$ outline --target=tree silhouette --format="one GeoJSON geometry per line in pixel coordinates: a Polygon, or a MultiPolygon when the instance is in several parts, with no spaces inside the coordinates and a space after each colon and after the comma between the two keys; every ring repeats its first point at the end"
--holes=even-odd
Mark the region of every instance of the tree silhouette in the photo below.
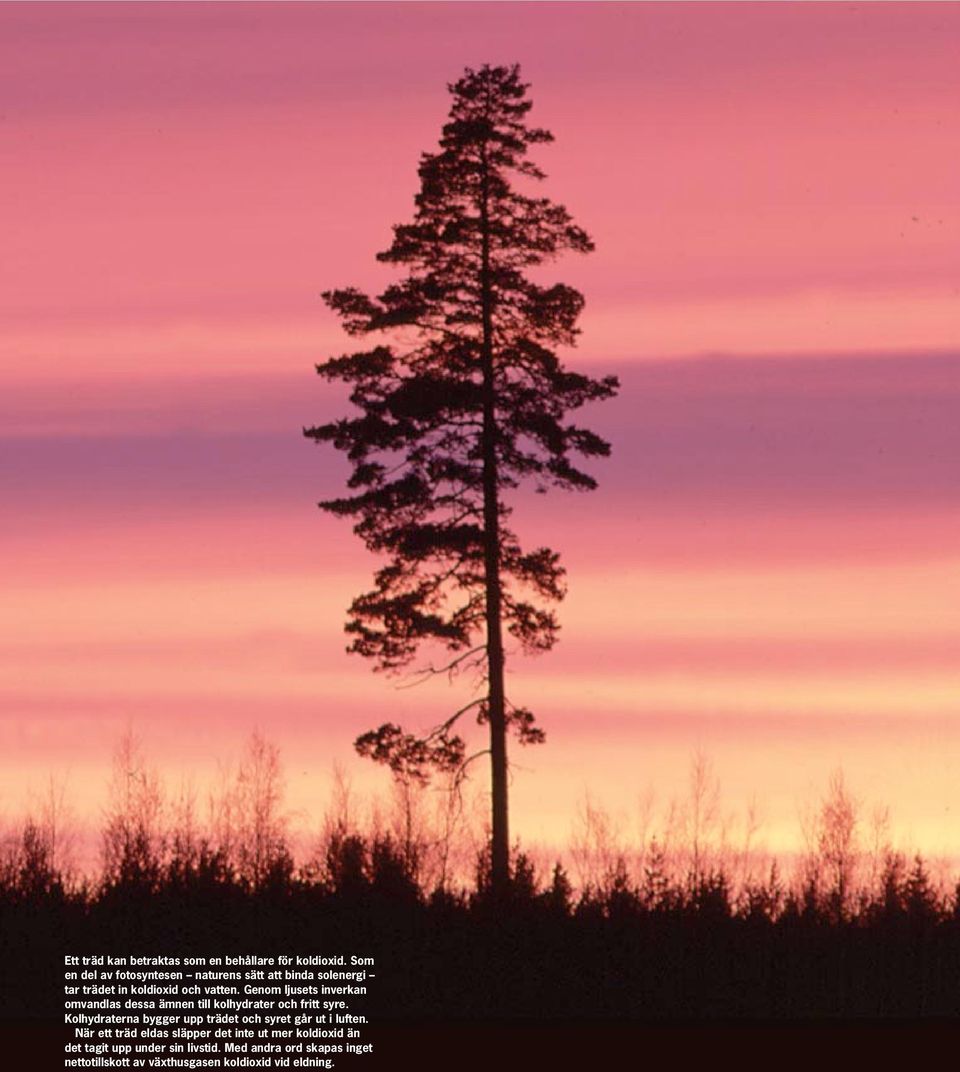
{"type": "Polygon", "coordinates": [[[570,455],[607,456],[610,445],[594,433],[565,421],[567,412],[617,393],[616,377],[593,378],[565,369],[555,348],[574,344],[583,296],[565,284],[544,285],[527,274],[564,251],[589,252],[593,243],[562,205],[520,191],[545,175],[527,156],[528,148],[553,140],[548,131],[525,124],[531,105],[517,67],[483,66],[448,87],[454,100],[436,152],[422,154],[413,222],[395,226],[392,245],[377,260],[405,267],[407,274],[374,299],[352,287],[323,294],[349,334],[391,340],[317,365],[322,378],[349,382],[359,415],[304,430],[305,435],[345,451],[354,468],[348,482],[352,495],[320,503],[323,510],[357,519],[354,528],[370,550],[387,556],[372,590],[353,600],[346,629],[353,639],[348,649],[375,660],[379,670],[406,667],[425,643],[443,646],[445,665],[427,667],[426,674],[477,669],[483,677],[482,694],[422,737],[388,723],[356,740],[357,750],[404,776],[425,779],[430,768],[460,772],[469,760],[455,725],[469,711],[489,727],[492,785],[491,881],[501,890],[509,879],[507,731],[512,728],[522,744],[544,740],[530,709],[510,703],[504,689],[504,630],[529,653],[549,650],[559,626],[550,604],[564,597],[564,572],[557,553],[545,546],[525,551],[508,525],[511,512],[504,496],[528,479],[540,492],[552,485],[575,490],[593,489],[596,481],[573,464],[570,455]]]}

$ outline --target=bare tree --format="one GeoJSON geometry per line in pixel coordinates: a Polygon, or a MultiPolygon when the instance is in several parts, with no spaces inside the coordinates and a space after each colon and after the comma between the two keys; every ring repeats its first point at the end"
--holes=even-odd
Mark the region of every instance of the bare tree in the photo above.
{"type": "Polygon", "coordinates": [[[251,734],[236,771],[232,796],[232,815],[235,834],[235,863],[240,878],[254,889],[260,888],[269,876],[289,861],[288,838],[288,817],[282,812],[284,784],[278,747],[267,740],[257,729],[251,734]]]}
{"type": "Polygon", "coordinates": [[[846,914],[851,896],[859,851],[858,844],[859,805],[847,789],[842,770],[838,768],[831,775],[827,792],[822,801],[818,815],[816,848],[820,869],[826,880],[829,906],[840,919],[846,914]]]}
{"type": "Polygon", "coordinates": [[[137,887],[148,891],[155,888],[160,879],[166,845],[163,828],[164,795],[159,773],[146,762],[142,741],[129,728],[119,740],[114,755],[102,842],[102,875],[105,886],[137,887]]]}
{"type": "Polygon", "coordinates": [[[717,820],[719,807],[720,785],[713,772],[710,761],[699,747],[692,756],[690,768],[685,830],[690,853],[690,883],[695,888],[704,876],[710,838],[717,820]]]}

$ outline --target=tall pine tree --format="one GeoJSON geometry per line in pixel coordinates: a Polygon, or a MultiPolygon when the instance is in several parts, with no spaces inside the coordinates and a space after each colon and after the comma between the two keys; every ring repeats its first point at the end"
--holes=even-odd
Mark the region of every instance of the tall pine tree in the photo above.
{"type": "Polygon", "coordinates": [[[511,728],[524,744],[544,740],[531,711],[508,700],[504,689],[505,630],[527,651],[544,652],[555,643],[559,624],[550,605],[564,597],[564,572],[557,553],[546,547],[524,550],[509,525],[508,493],[528,480],[541,492],[552,486],[588,491],[597,485],[570,457],[609,455],[609,444],[589,430],[566,421],[567,412],[617,393],[616,377],[593,378],[565,369],[555,349],[574,344],[584,297],[568,285],[535,282],[528,273],[564,251],[589,252],[593,243],[561,204],[522,192],[545,175],[527,156],[529,147],[553,141],[550,132],[526,124],[530,103],[518,67],[484,66],[449,86],[453,101],[437,152],[422,154],[413,222],[395,226],[392,245],[377,260],[401,266],[407,274],[374,299],[353,288],[325,292],[324,297],[351,336],[375,336],[376,346],[317,365],[320,376],[348,382],[359,414],[305,430],[305,435],[345,451],[353,467],[348,496],[320,503],[323,510],[356,519],[354,529],[370,550],[385,557],[372,590],[354,599],[346,629],[353,639],[349,648],[388,670],[404,667],[431,641],[448,652],[437,672],[476,666],[483,672],[480,695],[425,735],[409,734],[391,722],[357,739],[356,748],[404,777],[425,779],[430,768],[459,772],[469,760],[456,724],[469,712],[489,728],[492,799],[491,881],[502,892],[509,880],[507,734],[511,728]]]}

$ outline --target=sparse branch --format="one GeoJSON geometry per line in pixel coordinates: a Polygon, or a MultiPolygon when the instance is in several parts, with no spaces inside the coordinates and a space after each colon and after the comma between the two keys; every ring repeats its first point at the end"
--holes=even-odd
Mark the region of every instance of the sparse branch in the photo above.
{"type": "Polygon", "coordinates": [[[413,673],[417,680],[397,686],[398,689],[407,689],[416,687],[435,676],[446,674],[451,675],[466,662],[479,653],[485,651],[484,645],[478,645],[459,655],[443,666],[439,667],[428,666],[413,673]]]}
{"type": "Polygon", "coordinates": [[[490,749],[482,749],[472,754],[463,761],[454,773],[453,780],[453,789],[459,794],[461,788],[466,779],[469,765],[482,757],[490,755],[490,749]]]}
{"type": "Polygon", "coordinates": [[[452,727],[460,717],[469,711],[477,708],[484,703],[484,698],[479,698],[471,701],[457,710],[451,715],[439,726],[428,734],[426,738],[428,741],[442,738],[452,727]]]}

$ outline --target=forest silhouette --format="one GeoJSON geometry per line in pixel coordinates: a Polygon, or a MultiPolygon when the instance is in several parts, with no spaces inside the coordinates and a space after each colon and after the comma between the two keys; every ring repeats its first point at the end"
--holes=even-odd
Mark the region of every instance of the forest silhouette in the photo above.
{"type": "Polygon", "coordinates": [[[209,801],[202,820],[193,798],[168,798],[138,744],[128,735],[119,745],[102,828],[99,869],[84,873],[69,865],[61,807],[55,796],[7,837],[0,860],[0,954],[7,1017],[59,1017],[63,954],[110,951],[142,954],[353,951],[373,954],[384,967],[370,1000],[372,1016],[389,1020],[688,1020],[946,1017],[960,1014],[960,885],[947,890],[919,855],[910,860],[885,841],[867,847],[862,836],[860,808],[836,775],[816,809],[808,851],[790,872],[771,860],[745,868],[701,808],[712,787],[701,758],[694,763],[682,834],[671,842],[653,834],[639,855],[609,838],[602,814],[594,810],[573,855],[576,882],[562,862],[540,870],[515,846],[506,896],[494,895],[488,843],[438,824],[424,808],[424,797],[438,793],[411,782],[363,821],[341,782],[311,850],[296,860],[283,801],[283,774],[276,746],[254,733],[233,776],[209,801]],[[472,873],[451,863],[458,850],[472,873]]]}

